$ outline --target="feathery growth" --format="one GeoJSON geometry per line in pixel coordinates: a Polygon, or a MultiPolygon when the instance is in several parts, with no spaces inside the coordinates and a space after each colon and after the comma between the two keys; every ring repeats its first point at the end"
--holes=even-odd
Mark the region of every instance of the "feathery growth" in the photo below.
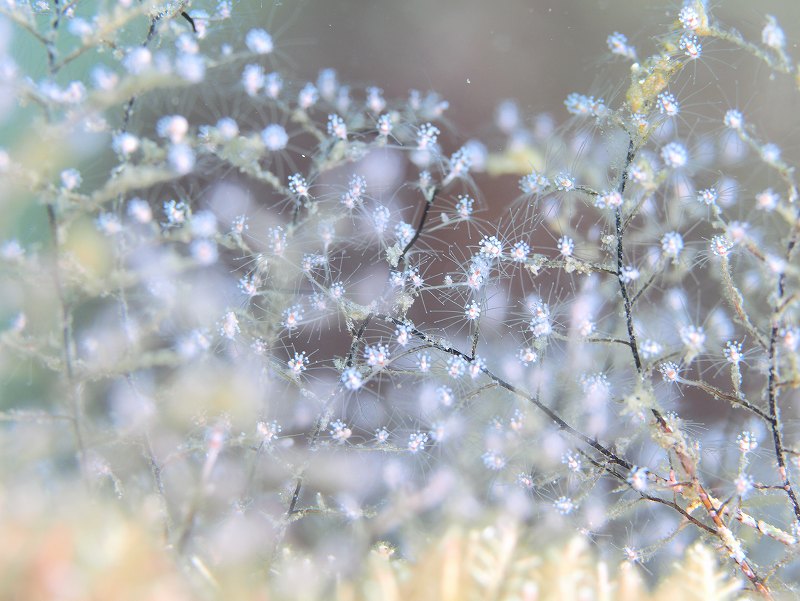
{"type": "MultiPolygon", "coordinates": [[[[282,59],[281,39],[256,22],[241,24],[233,2],[133,1],[84,3],[0,0],[0,32],[39,45],[41,75],[33,76],[9,47],[0,58],[0,82],[15,101],[0,117],[24,123],[25,133],[0,150],[1,201],[9,220],[0,249],[4,315],[10,316],[0,335],[4,504],[31,504],[40,511],[67,491],[116,505],[151,530],[195,586],[211,595],[234,564],[286,578],[297,552],[331,580],[360,571],[404,591],[400,566],[373,565],[375,544],[390,538],[410,559],[427,528],[504,515],[531,534],[565,540],[576,531],[622,559],[647,565],[656,578],[668,572],[660,559],[702,540],[687,558],[716,574],[712,547],[745,587],[763,596],[797,590],[800,444],[797,433],[800,273],[796,247],[800,224],[795,148],[780,145],[759,125],[771,110],[755,92],[750,106],[728,105],[716,82],[735,77],[733,66],[714,64],[714,51],[733,52],[783,86],[788,107],[800,98],[800,68],[777,18],[765,16],[760,39],[751,41],[716,17],[701,0],[668,6],[669,23],[637,48],[619,31],[606,39],[611,58],[626,65],[617,90],[572,92],[554,112],[528,119],[513,101],[498,102],[493,132],[469,139],[446,120],[449,102],[433,91],[392,99],[380,87],[351,88],[330,68],[310,82],[296,81],[282,59]],[[517,197],[501,197],[492,186],[512,176],[519,179],[517,197]],[[44,232],[28,244],[25,227],[44,232]],[[222,102],[191,102],[218,93],[222,102]]],[[[723,599],[736,588],[720,576],[723,599]]]]}

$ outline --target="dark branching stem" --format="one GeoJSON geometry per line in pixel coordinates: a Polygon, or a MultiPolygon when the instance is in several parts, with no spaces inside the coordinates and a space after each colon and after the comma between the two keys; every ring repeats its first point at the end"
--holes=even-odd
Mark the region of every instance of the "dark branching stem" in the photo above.
{"type": "Polygon", "coordinates": [[[476,355],[478,345],[480,337],[480,316],[475,322],[474,330],[472,334],[471,353],[472,358],[474,359],[476,355]]]}
{"type": "MultiPolygon", "coordinates": [[[[615,212],[616,238],[617,246],[616,250],[617,276],[624,305],[626,324],[630,346],[637,372],[642,375],[642,365],[639,353],[633,325],[632,312],[632,302],[623,278],[624,257],[622,216],[621,209],[617,208],[615,212]]],[[[623,198],[628,176],[628,172],[635,156],[635,147],[633,138],[630,138],[625,161],[617,191],[623,198]]]]}
{"type": "Polygon", "coordinates": [[[641,493],[643,499],[665,505],[673,509],[682,515],[687,520],[694,525],[712,535],[716,536],[717,532],[711,527],[701,522],[692,516],[683,508],[673,501],[669,501],[665,499],[658,497],[641,493]]]}
{"type": "MultiPolygon", "coordinates": [[[[621,208],[615,210],[617,277],[624,306],[626,325],[630,343],[630,347],[637,372],[641,379],[644,375],[633,324],[632,302],[623,277],[624,251],[623,239],[625,227],[623,223],[621,208]]],[[[696,467],[688,455],[676,447],[674,450],[687,473],[691,475],[692,485],[716,528],[715,533],[727,547],[726,534],[727,528],[722,521],[716,508],[696,475],[696,467]]],[[[769,590],[745,558],[735,557],[734,559],[742,571],[754,585],[759,592],[770,598],[769,590]]],[[[623,198],[628,176],[629,169],[636,155],[636,146],[631,135],[617,191],[623,198]]],[[[672,429],[658,409],[652,408],[651,412],[655,418],[661,430],[666,433],[672,433],[672,429]]],[[[800,521],[800,512],[793,491],[788,483],[788,476],[784,466],[781,472],[785,482],[787,491],[794,504],[796,514],[800,521]]],[[[776,438],[776,450],[780,457],[781,442],[776,423],[777,419],[771,405],[770,412],[773,417],[773,433],[776,438]]],[[[781,296],[781,287],[779,278],[779,300],[781,296]]],[[[776,366],[775,361],[771,361],[771,366],[776,366]]],[[[773,327],[773,332],[777,335],[777,330],[773,327]]],[[[772,378],[773,369],[770,373],[772,378]]]]}
{"type": "MultiPolygon", "coordinates": [[[[624,229],[621,208],[617,208],[615,212],[616,246],[616,273],[623,301],[627,332],[629,339],[629,344],[636,369],[639,376],[643,377],[643,368],[638,349],[638,345],[633,324],[632,301],[623,277],[624,255],[624,247],[623,243],[624,229]]],[[[628,179],[628,173],[636,154],[636,148],[633,137],[629,137],[629,143],[624,164],[617,189],[618,193],[623,197],[628,179]]],[[[658,409],[652,408],[651,412],[663,430],[668,432],[672,430],[658,409]]]]}
{"type": "MultiPolygon", "coordinates": [[[[779,474],[782,481],[782,486],[789,498],[797,521],[800,523],[800,505],[790,480],[782,438],[782,426],[778,404],[778,361],[777,342],[779,327],[779,321],[776,314],[783,298],[785,293],[785,276],[782,272],[778,277],[776,307],[773,312],[769,344],[769,368],[767,393],[768,391],[768,407],[771,427],[779,474]]],[[[791,255],[795,243],[794,236],[789,243],[787,256],[791,255]]]]}
{"type": "Polygon", "coordinates": [[[297,505],[299,501],[302,487],[303,480],[303,476],[302,474],[297,478],[295,487],[289,506],[287,510],[287,516],[293,515],[296,511],[297,505]]]}
{"type": "MultiPolygon", "coordinates": [[[[628,480],[608,466],[617,465],[629,471],[633,469],[632,464],[598,441],[587,436],[570,425],[551,409],[545,405],[537,398],[497,376],[486,367],[480,370],[497,385],[530,402],[553,421],[561,430],[590,447],[604,457],[606,463],[600,467],[612,474],[617,480],[628,480]]],[[[692,485],[698,493],[717,530],[695,519],[675,502],[648,495],[642,495],[647,499],[671,507],[692,523],[725,541],[724,536],[725,527],[716,509],[698,479],[695,476],[692,480],[692,485]]],[[[411,333],[431,347],[466,360],[472,359],[464,353],[437,341],[422,331],[412,327],[411,333]]],[[[770,599],[769,590],[752,568],[746,559],[737,558],[736,562],[758,591],[770,599]]],[[[671,431],[663,418],[657,410],[652,410],[662,428],[671,431]]],[[[376,315],[376,317],[401,325],[401,321],[388,315],[376,315]]],[[[600,465],[599,461],[592,459],[594,465],[600,465]]],[[[687,461],[687,457],[683,454],[682,461],[687,461]]]]}
{"type": "MultiPolygon", "coordinates": [[[[786,458],[787,450],[784,446],[782,438],[782,425],[778,403],[779,386],[778,359],[778,351],[777,346],[780,320],[786,298],[785,281],[785,273],[780,273],[777,279],[775,303],[770,320],[770,333],[768,349],[768,361],[769,365],[767,391],[767,396],[769,417],[779,474],[782,481],[782,487],[789,497],[796,519],[800,524],[800,504],[789,477],[786,458]]],[[[792,255],[797,245],[798,228],[796,224],[792,229],[786,249],[785,258],[787,264],[791,263],[792,255]]],[[[796,209],[795,218],[795,224],[800,223],[800,209],[796,209]]]]}
{"type": "Polygon", "coordinates": [[[370,313],[363,321],[357,330],[353,334],[353,338],[350,349],[346,358],[345,365],[348,367],[352,367],[357,352],[365,331],[374,316],[370,313]]]}
{"type": "Polygon", "coordinates": [[[53,37],[46,43],[46,47],[48,63],[48,68],[52,76],[56,70],[57,54],[55,39],[55,34],[56,34],[60,24],[61,11],[58,0],[55,0],[55,14],[52,26],[53,37]]]}
{"type": "MultiPolygon", "coordinates": [[[[398,260],[398,267],[405,264],[407,255],[418,240],[425,226],[430,209],[440,188],[436,187],[425,192],[426,199],[419,222],[413,237],[404,247],[398,260]]],[[[353,367],[357,353],[365,332],[375,314],[370,313],[353,333],[353,338],[345,362],[346,367],[353,367]]],[[[297,477],[294,489],[287,511],[286,517],[290,517],[299,511],[297,508],[301,495],[304,477],[304,472],[297,477]]],[[[318,418],[309,441],[313,447],[321,435],[328,416],[329,403],[318,418]]],[[[402,323],[398,321],[398,325],[402,323]]]]}
{"type": "MultiPolygon", "coordinates": [[[[716,535],[716,531],[712,528],[691,515],[683,508],[674,501],[667,500],[662,498],[647,494],[641,491],[635,491],[640,495],[642,499],[659,503],[671,508],[683,516],[689,522],[712,535],[716,535]]],[[[580,450],[580,454],[596,467],[604,471],[616,479],[630,486],[626,477],[607,464],[600,463],[594,458],[580,450]]]]}
{"type": "Polygon", "coordinates": [[[412,248],[416,243],[421,235],[427,219],[430,210],[434,202],[439,190],[438,186],[426,192],[426,201],[423,208],[423,212],[421,216],[417,227],[413,236],[403,249],[398,260],[398,267],[405,264],[407,255],[412,248]]]}
{"type": "MultiPolygon", "coordinates": [[[[540,401],[538,397],[534,396],[499,377],[486,367],[482,367],[480,371],[492,380],[494,384],[531,403],[555,423],[557,427],[579,441],[594,449],[609,462],[620,466],[628,470],[632,469],[632,464],[595,439],[589,437],[572,426],[568,423],[549,407],[540,401]]],[[[472,361],[473,357],[459,350],[446,345],[438,341],[423,331],[415,327],[410,327],[410,331],[415,337],[424,342],[429,346],[443,352],[460,358],[466,361],[472,361]]],[[[409,326],[406,322],[388,315],[375,314],[376,318],[388,321],[398,326],[404,325],[409,326]]]]}
{"type": "Polygon", "coordinates": [[[195,34],[197,33],[197,29],[195,23],[193,19],[186,11],[183,11],[179,14],[187,21],[188,21],[192,28],[192,30],[195,34]]]}

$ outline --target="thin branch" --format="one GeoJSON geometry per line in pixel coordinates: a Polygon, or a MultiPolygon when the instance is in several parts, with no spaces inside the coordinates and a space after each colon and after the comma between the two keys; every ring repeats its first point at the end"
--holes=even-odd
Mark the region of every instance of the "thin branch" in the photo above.
{"type": "Polygon", "coordinates": [[[733,281],[729,262],[727,257],[721,257],[721,265],[722,277],[726,290],[727,294],[725,295],[739,322],[764,350],[767,350],[767,344],[762,335],[755,327],[750,320],[748,315],[744,307],[744,301],[740,292],[736,287],[733,281]]]}
{"type": "MultiPolygon", "coordinates": [[[[617,244],[616,253],[616,273],[624,305],[626,324],[631,351],[637,372],[642,375],[642,365],[635,336],[632,317],[632,304],[623,276],[624,256],[623,235],[621,208],[616,208],[615,213],[616,239],[617,244]]],[[[633,138],[630,138],[625,161],[617,191],[623,198],[628,176],[628,171],[634,159],[636,151],[633,138]]]]}
{"type": "MultiPolygon", "coordinates": [[[[480,371],[492,380],[498,386],[531,403],[555,423],[557,427],[581,442],[594,449],[612,463],[629,470],[633,467],[631,463],[621,457],[598,441],[584,434],[569,424],[553,410],[543,403],[537,397],[499,377],[486,367],[481,367],[480,371]]],[[[472,362],[472,357],[461,351],[441,343],[428,334],[394,317],[388,315],[376,314],[376,318],[385,320],[397,325],[404,325],[409,327],[411,333],[431,347],[454,356],[459,357],[468,362],[472,362]]]]}
{"type": "Polygon", "coordinates": [[[66,298],[61,272],[59,246],[60,248],[58,221],[53,203],[47,203],[46,207],[49,225],[53,246],[53,275],[58,303],[60,308],[62,349],[66,380],[72,402],[72,422],[81,472],[84,470],[85,450],[83,427],[83,410],[80,389],[75,377],[74,364],[72,349],[72,323],[71,310],[66,298]]]}
{"type": "MultiPolygon", "coordinates": [[[[769,590],[751,566],[741,550],[741,545],[722,521],[717,510],[710,501],[709,497],[696,474],[696,466],[684,447],[685,442],[676,440],[672,447],[687,474],[691,476],[692,485],[704,507],[717,528],[716,533],[742,571],[762,595],[771,598],[769,590]]],[[[617,208],[615,212],[615,219],[617,243],[617,275],[624,306],[625,316],[631,351],[637,372],[642,377],[643,371],[633,325],[631,301],[623,277],[624,254],[622,216],[621,209],[617,208]]],[[[628,170],[634,159],[636,150],[633,137],[630,137],[625,161],[617,191],[623,198],[628,176],[628,170]]],[[[657,421],[659,427],[666,436],[676,434],[658,410],[654,408],[650,410],[657,421]]]]}
{"type": "Polygon", "coordinates": [[[617,275],[617,271],[615,267],[611,267],[572,257],[568,259],[552,259],[539,255],[525,261],[523,264],[535,275],[543,268],[551,268],[577,271],[583,273],[593,273],[591,272],[605,273],[611,275],[617,275]]]}
{"type": "MultiPolygon", "coordinates": [[[[581,337],[581,339],[587,342],[598,343],[619,344],[625,346],[630,346],[630,342],[624,339],[612,337],[592,336],[587,337],[581,337]]],[[[554,339],[568,341],[571,337],[557,332],[553,332],[549,335],[554,339]]]]}
{"type": "Polygon", "coordinates": [[[693,517],[688,512],[673,501],[669,501],[662,498],[642,493],[642,498],[647,500],[665,505],[677,511],[685,518],[694,525],[706,531],[706,532],[716,536],[717,532],[712,528],[693,517]]]}
{"type": "Polygon", "coordinates": [[[762,409],[754,405],[746,399],[723,391],[722,390],[703,381],[689,380],[681,378],[679,383],[692,387],[698,388],[717,399],[726,401],[734,405],[740,406],[748,410],[757,415],[769,423],[771,423],[772,419],[771,415],[762,409]]]}
{"type": "Polygon", "coordinates": [[[759,46],[747,40],[737,30],[725,30],[716,26],[712,26],[702,30],[702,35],[726,41],[746,51],[763,62],[772,70],[789,75],[796,73],[791,61],[786,55],[782,49],[777,55],[777,60],[759,46]]]}
{"type": "MultiPolygon", "coordinates": [[[[635,491],[644,499],[665,505],[673,509],[679,513],[689,522],[713,535],[716,535],[715,530],[691,515],[683,508],[675,502],[647,494],[641,491],[635,491]]],[[[597,467],[605,471],[624,484],[630,487],[626,477],[612,469],[606,464],[602,464],[581,450],[580,454],[597,467]]]]}
{"type": "MultiPolygon", "coordinates": [[[[800,505],[790,480],[787,465],[782,438],[782,426],[778,404],[778,355],[777,350],[778,322],[773,320],[770,335],[768,357],[769,364],[768,383],[767,389],[769,414],[774,446],[778,467],[778,471],[785,490],[790,500],[797,522],[800,523],[800,505]]],[[[778,276],[778,301],[783,297],[783,284],[784,274],[778,276]]]]}
{"type": "MultiPolygon", "coordinates": [[[[623,273],[624,259],[624,251],[623,240],[624,232],[621,208],[615,209],[616,246],[616,275],[623,301],[626,325],[631,351],[637,373],[641,378],[643,374],[643,368],[638,349],[638,345],[634,330],[632,312],[632,303],[628,292],[623,273]]],[[[620,181],[617,188],[619,194],[623,199],[628,177],[628,172],[635,158],[636,150],[633,137],[629,135],[629,141],[624,165],[620,177],[620,181]]],[[[672,430],[658,409],[652,407],[651,412],[664,432],[671,434],[672,430]]]]}
{"type": "Polygon", "coordinates": [[[422,232],[430,210],[435,200],[438,193],[438,188],[433,188],[427,196],[419,222],[414,234],[410,241],[405,246],[401,253],[397,263],[398,267],[404,264],[406,259],[407,254],[417,242],[422,232]]]}
{"type": "MultiPolygon", "coordinates": [[[[725,546],[734,561],[745,575],[753,584],[758,592],[767,598],[772,599],[771,593],[761,577],[756,573],[741,548],[741,544],[722,520],[720,516],[720,509],[714,506],[710,496],[705,490],[696,475],[693,475],[693,485],[698,495],[699,500],[706,510],[716,527],[716,534],[725,546]]],[[[684,455],[681,460],[686,460],[684,455]]]]}
{"type": "MultiPolygon", "coordinates": [[[[771,418],[771,427],[775,452],[778,465],[778,471],[785,490],[790,500],[797,522],[800,523],[800,504],[790,480],[782,437],[782,424],[778,405],[779,387],[778,358],[777,343],[780,321],[780,310],[786,294],[785,285],[785,273],[781,272],[777,278],[775,305],[772,312],[768,356],[769,367],[767,391],[769,414],[771,418]]],[[[797,244],[798,234],[798,229],[795,225],[792,230],[785,253],[785,259],[788,263],[797,244]]],[[[795,213],[796,222],[800,220],[800,208],[796,208],[795,213]]]]}
{"type": "Polygon", "coordinates": [[[631,306],[635,305],[640,298],[645,293],[661,274],[660,268],[660,261],[656,268],[653,272],[648,279],[640,288],[635,294],[631,300],[631,306]]]}

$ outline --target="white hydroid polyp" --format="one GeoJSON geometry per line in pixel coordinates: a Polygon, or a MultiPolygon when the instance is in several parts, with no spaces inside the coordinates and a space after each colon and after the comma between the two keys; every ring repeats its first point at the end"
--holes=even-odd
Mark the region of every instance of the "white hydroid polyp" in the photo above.
{"type": "Polygon", "coordinates": [[[289,140],[289,136],[284,127],[279,124],[270,124],[262,130],[261,135],[262,140],[267,150],[271,152],[277,152],[286,149],[289,140]]]}
{"type": "Polygon", "coordinates": [[[273,52],[274,48],[274,44],[271,35],[264,30],[259,28],[255,29],[251,29],[246,35],[245,42],[249,50],[257,54],[269,54],[273,52]]]}

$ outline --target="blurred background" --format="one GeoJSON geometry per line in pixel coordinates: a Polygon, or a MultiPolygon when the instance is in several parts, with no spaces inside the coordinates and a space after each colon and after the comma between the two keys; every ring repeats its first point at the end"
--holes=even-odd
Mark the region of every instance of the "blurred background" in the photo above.
{"type": "MultiPolygon", "coordinates": [[[[448,115],[466,137],[484,132],[499,100],[514,97],[529,117],[545,111],[555,114],[560,122],[564,118],[563,102],[568,93],[576,91],[610,98],[626,75],[629,64],[621,59],[613,61],[605,38],[615,30],[625,34],[643,58],[654,50],[653,36],[675,20],[681,2],[613,0],[588,1],[584,0],[501,0],[492,3],[479,0],[341,0],[267,1],[249,0],[238,5],[250,13],[254,22],[274,23],[280,47],[299,77],[314,80],[320,67],[335,67],[343,80],[354,86],[376,85],[384,89],[388,98],[403,97],[411,88],[436,90],[452,103],[448,115]]],[[[714,15],[723,23],[734,24],[748,40],[759,40],[766,14],[773,14],[787,31],[789,53],[796,49],[797,37],[790,32],[800,24],[800,3],[778,0],[755,3],[744,0],[728,0],[713,5],[714,15]]],[[[733,86],[724,89],[731,103],[745,106],[757,102],[772,106],[769,89],[754,85],[763,69],[713,42],[705,46],[706,55],[697,68],[699,78],[735,61],[740,70],[733,86]]],[[[764,125],[782,131],[792,108],[775,103],[775,111],[763,111],[764,125]]],[[[712,85],[707,94],[720,98],[712,85]]]]}
{"type": "MultiPolygon", "coordinates": [[[[356,89],[374,85],[383,89],[387,99],[405,98],[410,89],[437,91],[451,104],[445,116],[455,133],[454,144],[476,135],[491,143],[495,109],[503,99],[516,99],[523,119],[531,123],[539,113],[550,113],[558,124],[567,118],[562,101],[571,92],[593,94],[612,104],[627,87],[629,63],[610,54],[605,38],[615,30],[624,33],[642,56],[648,56],[656,46],[652,37],[675,20],[680,2],[615,0],[501,1],[493,3],[477,0],[235,0],[236,18],[217,26],[230,29],[224,36],[239,41],[250,27],[261,26],[273,34],[277,46],[271,62],[293,84],[316,80],[321,68],[336,68],[342,81],[356,89]]],[[[682,99],[690,127],[694,126],[690,116],[708,113],[718,120],[726,108],[739,107],[790,159],[799,155],[800,118],[791,99],[792,81],[787,77],[772,77],[759,62],[719,42],[709,42],[699,63],[674,82],[677,93],[691,86],[691,97],[682,99]]],[[[791,26],[800,22],[800,3],[776,0],[754,3],[743,0],[727,0],[713,7],[716,19],[737,27],[748,40],[759,40],[766,14],[773,14],[787,31],[789,54],[798,48],[791,26]]],[[[35,82],[46,72],[46,56],[40,45],[27,34],[4,23],[0,28],[0,52],[7,52],[35,82]]],[[[30,126],[40,117],[36,107],[16,107],[10,90],[0,101],[0,146],[11,148],[20,143],[30,144],[30,126]]],[[[207,102],[215,113],[237,114],[237,105],[226,100],[226,91],[208,82],[205,99],[178,93],[154,108],[137,109],[137,118],[144,127],[167,108],[187,110],[187,104],[207,102]]],[[[42,239],[40,224],[30,215],[20,231],[17,217],[31,205],[0,190],[0,206],[6,218],[0,223],[0,237],[14,236],[33,242],[42,239]]],[[[89,53],[65,69],[57,79],[62,85],[76,78],[85,79],[98,59],[108,61],[108,53],[89,53]]],[[[91,171],[102,145],[86,140],[78,152],[84,156],[84,171],[91,171]]],[[[122,39],[134,45],[146,31],[146,22],[128,28],[122,39]]],[[[491,192],[514,194],[516,178],[493,182],[491,192]]],[[[88,0],[78,5],[79,14],[90,14],[101,0],[88,0]]],[[[489,152],[501,150],[505,140],[499,138],[489,152]]]]}

